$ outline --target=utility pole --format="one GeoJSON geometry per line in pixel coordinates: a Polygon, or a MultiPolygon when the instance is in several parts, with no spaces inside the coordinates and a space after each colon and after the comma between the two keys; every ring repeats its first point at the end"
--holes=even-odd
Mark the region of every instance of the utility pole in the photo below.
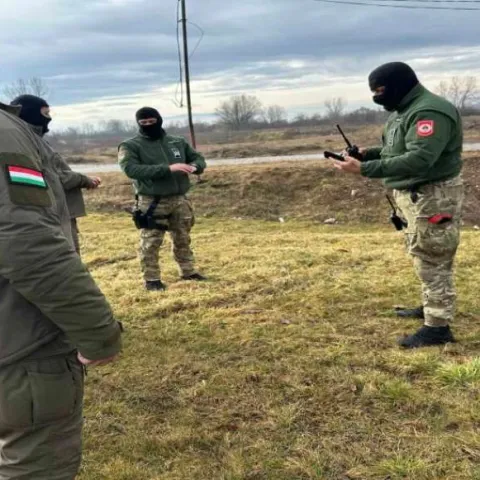
{"type": "Polygon", "coordinates": [[[186,88],[187,102],[189,125],[190,131],[191,141],[193,148],[196,148],[196,142],[193,121],[191,100],[190,83],[189,60],[188,48],[187,31],[186,4],[186,0],[181,0],[182,18],[181,20],[183,29],[184,63],[185,72],[186,88]]]}

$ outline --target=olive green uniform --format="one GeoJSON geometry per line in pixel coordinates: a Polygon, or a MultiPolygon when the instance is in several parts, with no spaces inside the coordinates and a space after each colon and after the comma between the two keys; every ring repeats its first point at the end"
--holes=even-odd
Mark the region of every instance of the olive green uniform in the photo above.
{"type": "Polygon", "coordinates": [[[117,354],[121,347],[121,327],[114,319],[110,306],[74,250],[70,227],[70,219],[62,186],[48,150],[26,124],[12,114],[13,109],[0,104],[0,473],[0,479],[72,480],[78,471],[81,455],[81,439],[83,388],[82,367],[76,359],[77,351],[90,360],[104,359],[117,354]]]}
{"type": "MultiPolygon", "coordinates": [[[[62,156],[53,150],[47,141],[42,138],[45,147],[48,151],[54,163],[55,168],[60,178],[65,194],[68,210],[70,215],[72,236],[75,248],[78,254],[80,254],[80,245],[77,218],[86,216],[86,210],[85,203],[83,198],[82,189],[90,187],[92,182],[89,177],[78,172],[74,172],[62,156]]],[[[31,125],[29,126],[38,136],[42,137],[42,128],[31,125]]]]}

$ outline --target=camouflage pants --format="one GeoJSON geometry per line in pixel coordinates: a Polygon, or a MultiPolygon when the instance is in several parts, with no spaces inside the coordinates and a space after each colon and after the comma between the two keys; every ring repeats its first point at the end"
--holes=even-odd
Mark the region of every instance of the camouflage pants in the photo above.
{"type": "Polygon", "coordinates": [[[27,359],[0,369],[0,480],[75,480],[81,462],[82,442],[83,368],[76,359],[76,353],[41,359],[27,359]]]}
{"type": "MultiPolygon", "coordinates": [[[[194,257],[190,245],[191,243],[190,232],[194,224],[194,216],[193,209],[189,200],[183,196],[177,196],[161,199],[154,213],[154,216],[164,217],[168,216],[168,219],[160,219],[157,223],[164,223],[168,228],[172,240],[174,257],[179,266],[181,274],[187,276],[195,273],[194,266],[194,257]]],[[[163,243],[166,231],[156,230],[142,229],[140,236],[140,244],[139,251],[142,273],[145,281],[160,280],[159,253],[160,249],[163,243]]],[[[141,196],[139,206],[145,212],[153,201],[153,197],[141,196]]]]}
{"type": "Polygon", "coordinates": [[[425,324],[429,326],[447,326],[454,318],[456,295],[453,278],[454,259],[459,243],[462,205],[464,196],[464,188],[461,176],[448,181],[427,185],[419,188],[416,202],[412,200],[410,191],[394,191],[395,199],[398,206],[408,223],[405,236],[407,250],[413,257],[414,265],[418,276],[422,284],[425,324]],[[447,214],[452,216],[452,220],[439,224],[431,223],[429,219],[438,214],[447,214]]]}

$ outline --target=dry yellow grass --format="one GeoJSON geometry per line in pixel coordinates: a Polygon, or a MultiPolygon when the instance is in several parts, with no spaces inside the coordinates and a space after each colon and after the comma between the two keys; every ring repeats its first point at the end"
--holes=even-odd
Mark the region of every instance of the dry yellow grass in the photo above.
{"type": "Polygon", "coordinates": [[[167,245],[162,255],[167,293],[149,293],[143,290],[136,253],[138,234],[128,217],[117,214],[93,214],[80,222],[85,260],[126,329],[124,354],[116,365],[88,371],[86,398],[85,454],[80,480],[255,480],[351,479],[480,480],[480,372],[478,356],[480,347],[479,232],[464,230],[458,260],[459,313],[453,328],[460,344],[409,352],[400,351],[395,344],[396,337],[417,327],[417,322],[397,320],[390,311],[393,304],[417,304],[419,289],[403,247],[402,237],[390,228],[322,226],[297,221],[277,222],[199,218],[193,237],[198,264],[211,280],[204,283],[181,283],[167,245]]]}

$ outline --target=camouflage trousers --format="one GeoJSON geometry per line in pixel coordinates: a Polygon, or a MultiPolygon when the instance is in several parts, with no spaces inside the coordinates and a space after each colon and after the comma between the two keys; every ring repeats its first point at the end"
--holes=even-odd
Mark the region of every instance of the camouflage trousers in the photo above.
{"type": "Polygon", "coordinates": [[[77,360],[75,353],[40,359],[24,359],[15,364],[0,368],[0,480],[74,480],[79,470],[82,455],[83,395],[84,380],[82,367],[77,360]]]}
{"type": "MultiPolygon", "coordinates": [[[[187,276],[195,273],[194,266],[194,257],[190,246],[191,242],[190,232],[194,224],[194,214],[190,201],[184,196],[175,196],[161,199],[153,215],[160,218],[156,222],[167,226],[171,237],[173,246],[173,254],[182,275],[187,276]],[[161,217],[169,217],[165,219],[161,217]]],[[[145,281],[154,281],[160,279],[159,252],[165,237],[165,231],[159,230],[142,229],[140,235],[140,242],[139,251],[142,273],[145,281]]],[[[145,196],[139,196],[139,207],[145,212],[153,201],[153,197],[145,196]]]]}
{"type": "Polygon", "coordinates": [[[425,324],[429,326],[446,326],[454,319],[456,295],[453,278],[454,259],[460,240],[461,213],[464,196],[464,185],[460,176],[450,180],[420,187],[414,199],[409,191],[394,191],[395,200],[408,224],[405,235],[407,252],[412,255],[415,268],[422,285],[425,324]],[[452,218],[444,223],[433,223],[437,214],[451,215],[452,218]]]}

